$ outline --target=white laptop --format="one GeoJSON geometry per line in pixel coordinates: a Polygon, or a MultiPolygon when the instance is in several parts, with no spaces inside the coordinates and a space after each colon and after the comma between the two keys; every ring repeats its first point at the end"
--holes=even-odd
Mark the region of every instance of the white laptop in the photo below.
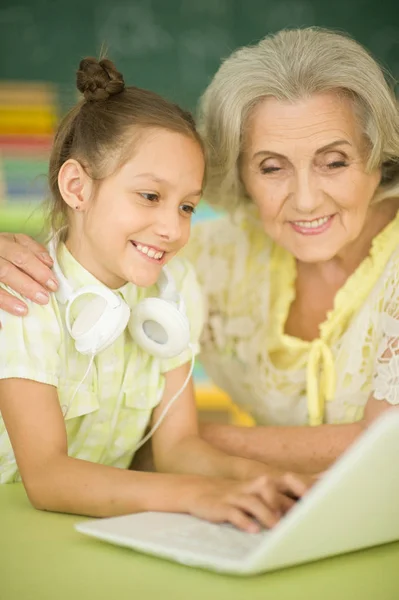
{"type": "Polygon", "coordinates": [[[342,456],[273,529],[254,534],[242,532],[229,525],[212,524],[188,515],[152,512],[85,521],[74,525],[79,532],[114,544],[128,547],[138,551],[166,558],[187,565],[240,575],[256,574],[392,541],[399,540],[399,409],[394,408],[384,413],[342,456]]]}

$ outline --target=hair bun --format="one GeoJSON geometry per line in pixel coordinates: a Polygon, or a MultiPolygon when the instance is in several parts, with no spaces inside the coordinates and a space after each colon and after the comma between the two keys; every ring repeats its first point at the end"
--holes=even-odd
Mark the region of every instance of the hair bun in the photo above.
{"type": "Polygon", "coordinates": [[[95,58],[87,57],[80,62],[76,80],[78,89],[84,96],[87,101],[92,101],[105,100],[111,96],[122,92],[125,88],[125,83],[122,74],[118,72],[113,63],[107,59],[103,59],[99,61],[95,58]]]}

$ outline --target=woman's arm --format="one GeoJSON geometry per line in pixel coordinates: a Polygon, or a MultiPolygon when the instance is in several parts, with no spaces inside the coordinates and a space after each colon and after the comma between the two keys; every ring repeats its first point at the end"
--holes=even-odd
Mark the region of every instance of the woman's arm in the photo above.
{"type": "Polygon", "coordinates": [[[304,473],[313,473],[322,471],[329,467],[380,414],[395,405],[399,405],[399,395],[397,391],[397,379],[393,374],[398,372],[399,356],[399,338],[392,336],[392,332],[397,330],[399,318],[397,293],[398,287],[395,280],[388,288],[394,290],[393,297],[384,307],[385,318],[381,319],[384,334],[378,347],[373,378],[373,391],[366,404],[363,417],[360,421],[348,424],[328,424],[315,427],[306,426],[302,427],[260,427],[247,428],[226,425],[204,424],[201,428],[201,436],[217,448],[232,454],[264,462],[274,467],[304,473]]]}
{"type": "Polygon", "coordinates": [[[278,427],[274,426],[266,427],[258,426],[250,428],[230,425],[223,425],[208,423],[201,426],[201,435],[203,439],[222,451],[246,458],[264,462],[278,469],[294,471],[301,473],[315,473],[325,470],[336,460],[371,423],[378,415],[392,406],[387,401],[373,399],[372,395],[367,403],[363,419],[355,423],[334,425],[327,424],[316,427],[304,426],[278,427]]]}
{"type": "MultiPolygon", "coordinates": [[[[46,304],[48,300],[48,291],[55,291],[57,287],[57,282],[51,270],[52,261],[47,251],[44,247],[27,236],[22,234],[15,234],[0,233],[0,282],[6,284],[22,295],[39,304],[46,304]]],[[[12,314],[23,315],[28,312],[26,303],[0,289],[0,308],[12,314]]]]}

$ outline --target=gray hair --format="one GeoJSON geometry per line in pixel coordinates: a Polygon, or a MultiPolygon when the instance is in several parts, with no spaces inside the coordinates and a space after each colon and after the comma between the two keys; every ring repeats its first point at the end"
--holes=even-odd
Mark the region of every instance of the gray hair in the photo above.
{"type": "Polygon", "coordinates": [[[359,117],[364,133],[371,144],[367,167],[370,171],[378,167],[382,167],[382,178],[372,202],[399,196],[399,120],[398,105],[393,91],[384,76],[383,70],[366,50],[358,43],[344,34],[320,28],[311,27],[302,29],[283,30],[275,34],[266,36],[257,45],[240,48],[224,61],[200,101],[199,112],[200,130],[205,141],[208,166],[205,196],[210,204],[233,211],[238,205],[250,202],[240,180],[239,165],[244,127],[252,109],[265,97],[270,96],[282,101],[294,101],[313,94],[336,90],[353,99],[355,114],[359,117]]]}

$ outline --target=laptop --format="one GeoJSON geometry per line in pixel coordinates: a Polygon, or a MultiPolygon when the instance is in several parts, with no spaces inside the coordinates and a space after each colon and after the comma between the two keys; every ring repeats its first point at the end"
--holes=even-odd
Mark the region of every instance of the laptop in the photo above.
{"type": "Polygon", "coordinates": [[[79,532],[104,541],[192,566],[239,575],[257,574],[393,541],[399,539],[399,470],[397,460],[399,453],[399,409],[394,408],[388,410],[371,425],[328,470],[314,486],[281,520],[274,528],[254,534],[243,532],[228,524],[212,524],[189,515],[158,512],[149,512],[80,522],[74,526],[79,532]]]}

